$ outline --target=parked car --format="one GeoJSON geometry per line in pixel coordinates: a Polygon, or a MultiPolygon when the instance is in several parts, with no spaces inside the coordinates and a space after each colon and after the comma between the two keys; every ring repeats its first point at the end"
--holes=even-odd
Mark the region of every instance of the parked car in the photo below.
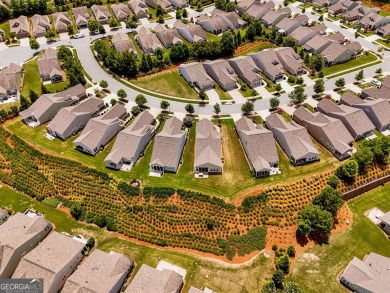
{"type": "Polygon", "coordinates": [[[378,87],[381,87],[381,82],[375,79],[373,79],[373,81],[372,79],[370,83],[378,87]]]}
{"type": "Polygon", "coordinates": [[[85,34],[83,33],[78,33],[74,35],[75,40],[76,39],[83,38],[85,37],[85,34]]]}

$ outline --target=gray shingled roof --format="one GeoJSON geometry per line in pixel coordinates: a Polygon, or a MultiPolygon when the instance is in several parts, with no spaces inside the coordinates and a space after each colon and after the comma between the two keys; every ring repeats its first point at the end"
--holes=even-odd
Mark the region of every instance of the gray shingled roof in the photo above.
{"type": "Polygon", "coordinates": [[[35,35],[44,33],[51,28],[51,25],[49,19],[47,15],[42,15],[36,14],[31,17],[32,27],[32,33],[35,35]]]}
{"type": "Polygon", "coordinates": [[[118,3],[120,4],[112,4],[111,7],[113,13],[117,19],[125,18],[129,17],[131,13],[129,7],[126,5],[122,3],[118,3]]]}
{"type": "Polygon", "coordinates": [[[170,29],[168,30],[160,31],[156,33],[156,34],[158,38],[165,47],[168,47],[169,44],[177,45],[183,43],[183,41],[178,33],[176,29],[170,29]]]}
{"type": "Polygon", "coordinates": [[[68,24],[71,24],[71,21],[68,14],[65,12],[56,12],[52,14],[55,30],[58,31],[62,29],[66,29],[68,24]]]}
{"type": "Polygon", "coordinates": [[[89,15],[87,6],[82,6],[80,7],[76,7],[72,8],[73,15],[77,25],[81,22],[87,23],[90,18],[90,15],[89,15]]]}
{"type": "Polygon", "coordinates": [[[121,52],[128,52],[126,51],[134,52],[136,56],[137,54],[137,52],[134,44],[127,34],[123,33],[117,33],[116,36],[115,34],[111,40],[111,41],[116,51],[121,52]]]}
{"type": "Polygon", "coordinates": [[[61,76],[63,76],[61,67],[58,59],[57,58],[57,54],[56,49],[49,47],[49,48],[45,50],[44,54],[38,59],[38,66],[40,74],[46,76],[46,75],[51,77],[53,69],[60,73],[61,76]]]}
{"type": "Polygon", "coordinates": [[[196,125],[195,153],[195,161],[194,166],[200,166],[206,164],[211,164],[222,168],[222,147],[221,134],[215,128],[214,124],[209,120],[204,118],[199,121],[196,125]]]}
{"type": "Polygon", "coordinates": [[[346,51],[349,50],[347,47],[342,45],[338,43],[332,43],[324,50],[322,52],[323,57],[325,58],[327,62],[332,62],[335,60],[342,54],[346,51]]]}
{"type": "Polygon", "coordinates": [[[202,64],[202,63],[197,62],[194,62],[190,63],[182,64],[178,67],[184,69],[187,73],[192,82],[198,82],[200,85],[205,84],[212,84],[214,83],[212,78],[208,75],[202,64]]]}
{"type": "Polygon", "coordinates": [[[250,56],[254,61],[257,57],[263,61],[265,68],[265,70],[274,76],[283,73],[281,69],[283,68],[283,66],[280,62],[278,57],[276,53],[273,49],[269,49],[256,53],[251,54],[247,55],[250,56]]]}
{"type": "Polygon", "coordinates": [[[217,83],[218,81],[223,84],[226,84],[234,82],[235,84],[237,76],[233,69],[227,60],[214,60],[212,61],[208,60],[203,63],[205,70],[209,73],[210,77],[213,72],[215,74],[214,78],[217,83]]]}
{"type": "Polygon", "coordinates": [[[10,19],[9,22],[10,27],[10,31],[16,33],[16,34],[29,32],[29,25],[28,20],[26,16],[19,16],[18,18],[14,19],[10,19]]]}
{"type": "Polygon", "coordinates": [[[303,48],[309,51],[313,49],[316,53],[317,52],[321,53],[323,50],[319,51],[323,46],[328,46],[333,42],[327,38],[327,37],[319,35],[317,35],[311,39],[303,45],[303,48]]]}
{"type": "Polygon", "coordinates": [[[20,86],[21,86],[22,76],[22,68],[19,64],[15,63],[11,63],[10,65],[4,68],[0,71],[0,87],[1,87],[8,91],[14,89],[19,90],[20,86]]]}
{"type": "Polygon", "coordinates": [[[231,65],[234,69],[237,75],[241,78],[245,77],[247,79],[253,82],[257,80],[262,79],[260,75],[255,72],[260,72],[260,70],[256,65],[252,58],[249,56],[240,56],[238,57],[232,58],[228,60],[228,61],[231,65]],[[236,66],[233,66],[232,64],[236,64],[236,66]]]}

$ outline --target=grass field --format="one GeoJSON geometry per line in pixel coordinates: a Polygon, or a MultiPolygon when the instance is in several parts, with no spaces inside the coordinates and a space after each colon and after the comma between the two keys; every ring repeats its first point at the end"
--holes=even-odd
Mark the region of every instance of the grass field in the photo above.
{"type": "Polygon", "coordinates": [[[3,30],[6,36],[9,36],[10,32],[10,26],[8,21],[4,21],[4,22],[0,24],[0,29],[3,30]]]}
{"type": "Polygon", "coordinates": [[[215,90],[218,94],[220,98],[220,100],[232,100],[232,98],[229,93],[225,92],[219,85],[215,84],[215,90]]]}
{"type": "Polygon", "coordinates": [[[21,94],[22,95],[27,98],[29,97],[29,91],[30,89],[37,93],[39,96],[41,92],[41,81],[39,76],[38,61],[38,56],[30,61],[24,64],[23,67],[25,74],[24,73],[23,84],[21,94]]]}
{"type": "Polygon", "coordinates": [[[69,80],[65,80],[65,81],[57,83],[47,84],[46,87],[49,91],[50,92],[54,93],[57,92],[62,91],[68,87],[69,85],[69,80]]]}
{"type": "Polygon", "coordinates": [[[143,88],[157,93],[164,94],[177,97],[189,99],[199,99],[198,95],[195,92],[182,77],[179,76],[178,72],[175,70],[173,71],[164,72],[141,78],[132,80],[131,82],[136,85],[143,88]]]}
{"type": "Polygon", "coordinates": [[[333,74],[342,71],[365,65],[368,63],[373,62],[377,60],[377,56],[371,53],[367,54],[369,55],[364,55],[353,60],[349,61],[345,63],[335,65],[328,67],[323,68],[323,72],[325,76],[333,74]]]}
{"type": "Polygon", "coordinates": [[[329,241],[330,245],[317,245],[306,252],[314,254],[320,259],[316,261],[307,261],[301,256],[298,260],[290,279],[295,281],[301,285],[305,292],[348,292],[345,288],[336,281],[337,275],[341,273],[352,259],[355,256],[361,259],[370,252],[374,252],[385,256],[390,257],[390,243],[380,229],[376,227],[364,214],[368,210],[374,207],[377,207],[386,212],[390,210],[390,183],[383,187],[379,187],[355,199],[351,200],[348,204],[354,216],[352,227],[344,231],[331,236],[329,241]]]}

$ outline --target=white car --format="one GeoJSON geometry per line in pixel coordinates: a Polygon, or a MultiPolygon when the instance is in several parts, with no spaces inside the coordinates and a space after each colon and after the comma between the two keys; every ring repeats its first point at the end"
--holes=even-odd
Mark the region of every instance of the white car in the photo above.
{"type": "Polygon", "coordinates": [[[78,33],[74,35],[75,40],[76,39],[83,38],[85,37],[85,34],[83,33],[78,33]]]}
{"type": "Polygon", "coordinates": [[[377,86],[378,87],[382,86],[381,85],[381,82],[375,79],[373,79],[373,81],[372,79],[370,83],[377,86]]]}

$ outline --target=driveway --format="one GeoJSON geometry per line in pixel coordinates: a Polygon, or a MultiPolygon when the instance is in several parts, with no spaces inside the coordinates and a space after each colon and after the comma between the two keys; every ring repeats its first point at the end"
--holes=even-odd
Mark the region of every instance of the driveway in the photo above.
{"type": "Polygon", "coordinates": [[[273,97],[273,95],[266,89],[264,85],[262,86],[261,86],[254,88],[262,98],[263,99],[269,99],[273,97]]]}
{"type": "Polygon", "coordinates": [[[210,89],[210,90],[205,91],[209,99],[209,103],[210,105],[214,105],[218,103],[220,103],[220,98],[218,94],[214,89],[210,89]]]}
{"type": "Polygon", "coordinates": [[[60,40],[66,40],[70,39],[70,38],[67,32],[63,33],[61,33],[59,34],[60,40]]]}
{"type": "Polygon", "coordinates": [[[286,80],[283,80],[279,82],[284,90],[286,91],[286,93],[292,92],[294,89],[294,87],[293,87],[289,84],[288,83],[286,80]]]}
{"type": "Polygon", "coordinates": [[[235,90],[228,91],[228,92],[236,103],[237,104],[244,104],[247,100],[242,95],[239,91],[238,89],[233,89],[235,90]]]}
{"type": "Polygon", "coordinates": [[[20,46],[29,46],[29,38],[23,38],[21,39],[20,40],[20,46]]]}
{"type": "Polygon", "coordinates": [[[311,79],[310,78],[309,76],[305,74],[305,75],[300,76],[303,78],[304,82],[305,85],[306,83],[306,86],[310,86],[314,85],[315,81],[311,79]]]}

